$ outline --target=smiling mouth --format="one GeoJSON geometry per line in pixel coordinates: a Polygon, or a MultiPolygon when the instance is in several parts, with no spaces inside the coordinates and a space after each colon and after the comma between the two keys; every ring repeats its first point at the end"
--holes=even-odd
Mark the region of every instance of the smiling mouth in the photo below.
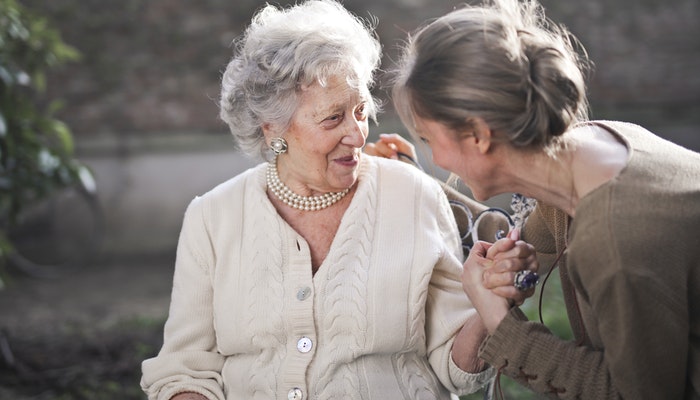
{"type": "Polygon", "coordinates": [[[344,163],[357,161],[357,159],[355,156],[351,155],[350,156],[342,157],[336,159],[335,161],[342,162],[344,163]]]}

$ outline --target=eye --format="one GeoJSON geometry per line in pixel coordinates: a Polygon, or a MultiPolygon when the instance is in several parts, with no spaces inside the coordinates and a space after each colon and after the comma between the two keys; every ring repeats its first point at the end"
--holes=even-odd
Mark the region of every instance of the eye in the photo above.
{"type": "Polygon", "coordinates": [[[327,117],[321,121],[321,126],[327,129],[331,129],[339,125],[342,121],[344,117],[342,113],[337,113],[339,114],[333,114],[327,117]]]}
{"type": "Polygon", "coordinates": [[[367,111],[367,107],[366,103],[363,103],[357,107],[355,111],[357,121],[363,121],[368,118],[367,111]]]}
{"type": "Polygon", "coordinates": [[[429,140],[427,138],[423,137],[419,137],[419,140],[424,143],[424,144],[429,145],[429,140]]]}

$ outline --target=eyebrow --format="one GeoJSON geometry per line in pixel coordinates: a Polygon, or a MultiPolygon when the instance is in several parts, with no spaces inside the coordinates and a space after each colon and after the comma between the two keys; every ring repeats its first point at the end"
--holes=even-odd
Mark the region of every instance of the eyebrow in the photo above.
{"type": "Polygon", "coordinates": [[[330,114],[339,110],[342,110],[344,107],[342,103],[333,103],[329,105],[318,110],[319,111],[315,114],[317,115],[324,114],[330,114]]]}
{"type": "MultiPolygon", "coordinates": [[[[341,101],[336,103],[333,103],[320,109],[314,111],[313,115],[314,119],[327,116],[345,108],[346,101],[341,101]]],[[[356,105],[369,102],[369,99],[364,95],[357,96],[357,100],[359,100],[356,105]]]]}

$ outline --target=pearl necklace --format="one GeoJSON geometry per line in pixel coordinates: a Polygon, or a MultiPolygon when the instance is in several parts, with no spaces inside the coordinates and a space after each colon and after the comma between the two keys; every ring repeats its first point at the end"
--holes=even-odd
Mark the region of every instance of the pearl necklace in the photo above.
{"type": "Polygon", "coordinates": [[[349,192],[350,187],[340,192],[331,192],[318,196],[301,196],[295,193],[282,182],[279,178],[276,165],[276,158],[272,162],[268,163],[266,178],[268,187],[274,195],[286,204],[297,209],[307,211],[312,211],[324,209],[334,204],[345,196],[349,192]]]}

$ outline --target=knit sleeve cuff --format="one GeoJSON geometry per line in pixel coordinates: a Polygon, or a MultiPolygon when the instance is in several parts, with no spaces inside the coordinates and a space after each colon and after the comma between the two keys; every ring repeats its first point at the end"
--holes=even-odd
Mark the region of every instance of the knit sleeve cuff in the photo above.
{"type": "Polygon", "coordinates": [[[485,370],[478,373],[471,373],[461,370],[456,364],[452,358],[451,352],[449,358],[449,370],[450,378],[454,386],[459,389],[458,395],[473,393],[480,389],[489,381],[494,377],[496,372],[494,368],[490,367],[485,370]]]}
{"type": "Polygon", "coordinates": [[[506,358],[504,354],[504,349],[511,347],[513,343],[520,335],[520,331],[527,329],[523,322],[528,320],[527,316],[523,313],[521,309],[517,307],[513,307],[497,327],[495,331],[484,340],[479,351],[479,357],[491,365],[498,367],[504,364],[506,358]]]}

